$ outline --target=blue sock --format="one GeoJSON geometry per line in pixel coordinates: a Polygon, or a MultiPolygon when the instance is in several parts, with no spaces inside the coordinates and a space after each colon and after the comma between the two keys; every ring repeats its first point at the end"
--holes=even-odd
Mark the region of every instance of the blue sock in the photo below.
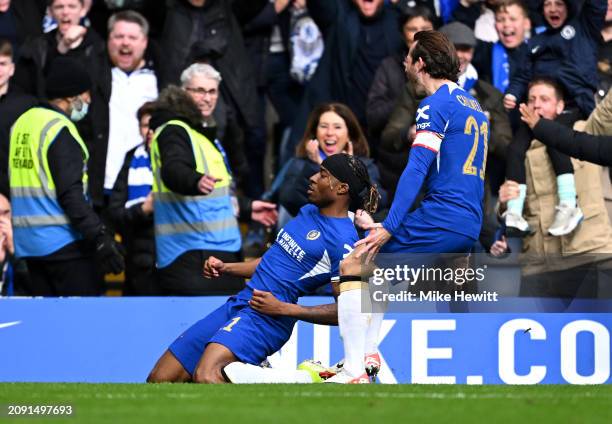
{"type": "Polygon", "coordinates": [[[574,208],[576,207],[576,191],[574,173],[565,173],[557,176],[557,188],[559,200],[559,203],[574,208]]]}
{"type": "Polygon", "coordinates": [[[524,203],[526,196],[526,192],[527,188],[526,184],[519,184],[519,190],[520,190],[518,198],[512,199],[507,202],[507,210],[516,214],[522,216],[523,209],[524,203]]]}

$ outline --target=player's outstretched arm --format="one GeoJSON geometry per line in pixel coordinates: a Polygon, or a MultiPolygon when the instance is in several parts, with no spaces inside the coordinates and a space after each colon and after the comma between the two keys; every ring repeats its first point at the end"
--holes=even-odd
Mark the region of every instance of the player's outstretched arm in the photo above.
{"type": "Polygon", "coordinates": [[[426,147],[421,143],[428,143],[429,139],[435,139],[438,137],[429,133],[423,134],[417,133],[417,137],[410,152],[408,163],[401,176],[397,186],[396,194],[388,214],[382,225],[390,234],[395,233],[409,211],[413,204],[428,174],[430,167],[435,160],[439,147],[432,148],[426,147]],[[425,141],[421,141],[424,137],[425,141]]]}
{"type": "Polygon", "coordinates": [[[250,306],[258,312],[266,315],[277,316],[288,316],[299,320],[316,324],[327,325],[338,325],[337,308],[336,303],[313,306],[304,306],[280,301],[271,293],[266,291],[254,290],[252,298],[249,302],[250,306]]]}
{"type": "Polygon", "coordinates": [[[251,278],[254,273],[256,268],[261,260],[261,257],[250,261],[231,263],[226,263],[211,255],[204,263],[203,270],[204,277],[209,279],[216,278],[224,274],[226,274],[244,278],[251,278]]]}

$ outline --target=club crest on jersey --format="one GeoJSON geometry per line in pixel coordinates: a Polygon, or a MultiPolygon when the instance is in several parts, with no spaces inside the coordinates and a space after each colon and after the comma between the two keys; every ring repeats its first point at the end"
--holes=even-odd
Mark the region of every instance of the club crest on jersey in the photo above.
{"type": "Polygon", "coordinates": [[[576,35],[576,31],[574,27],[571,25],[565,25],[561,31],[561,35],[564,39],[568,40],[572,39],[576,35]]]}
{"type": "Polygon", "coordinates": [[[308,241],[309,240],[312,241],[317,239],[320,237],[321,233],[317,230],[313,230],[309,231],[306,237],[308,241]]]}

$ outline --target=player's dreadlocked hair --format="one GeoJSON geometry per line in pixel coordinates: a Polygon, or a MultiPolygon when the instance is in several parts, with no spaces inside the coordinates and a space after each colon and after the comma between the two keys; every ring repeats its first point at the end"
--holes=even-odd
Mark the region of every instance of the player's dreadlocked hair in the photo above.
{"type": "Polygon", "coordinates": [[[351,155],[347,155],[349,166],[354,174],[360,181],[362,187],[357,195],[360,208],[371,214],[377,212],[379,201],[381,197],[378,191],[376,184],[373,184],[370,178],[367,168],[363,162],[356,157],[351,155]]]}

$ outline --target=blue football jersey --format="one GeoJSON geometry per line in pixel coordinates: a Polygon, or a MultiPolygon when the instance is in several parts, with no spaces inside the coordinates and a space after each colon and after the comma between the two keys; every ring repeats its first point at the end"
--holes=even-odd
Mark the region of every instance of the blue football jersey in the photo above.
{"type": "Polygon", "coordinates": [[[352,251],[352,247],[359,238],[351,218],[337,218],[321,215],[316,206],[308,204],[300,209],[300,213],[278,232],[275,242],[264,255],[253,276],[247,285],[252,288],[271,292],[282,301],[295,303],[300,296],[311,293],[318,288],[339,276],[339,262],[352,251]]]}
{"type": "Polygon", "coordinates": [[[417,134],[412,147],[420,146],[431,150],[437,154],[436,160],[430,167],[424,184],[425,196],[419,208],[413,212],[414,216],[431,225],[462,234],[477,239],[480,232],[483,214],[484,182],[489,131],[489,122],[478,101],[456,84],[450,83],[442,86],[433,94],[422,101],[418,108],[416,116],[416,126],[417,134]]]}

